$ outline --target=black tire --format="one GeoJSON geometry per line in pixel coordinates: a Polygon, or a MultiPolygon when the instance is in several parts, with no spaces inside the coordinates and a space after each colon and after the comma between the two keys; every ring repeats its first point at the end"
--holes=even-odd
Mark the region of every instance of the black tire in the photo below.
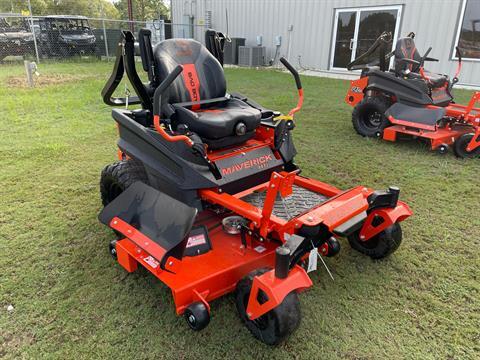
{"type": "Polygon", "coordinates": [[[207,308],[203,303],[199,302],[195,302],[187,307],[184,314],[184,318],[191,329],[195,331],[199,331],[205,328],[209,324],[210,320],[210,315],[207,308]]]}
{"type": "Polygon", "coordinates": [[[117,242],[118,241],[114,240],[110,242],[109,247],[109,252],[111,256],[115,259],[117,259],[117,255],[116,244],[117,242]]]}
{"type": "Polygon", "coordinates": [[[237,310],[241,319],[250,332],[258,339],[268,345],[277,345],[283,341],[299,326],[301,317],[299,300],[295,291],[288,294],[280,305],[255,320],[249,320],[246,311],[247,305],[253,282],[254,277],[262,274],[270,269],[259,269],[252,272],[237,283],[235,298],[237,310]]]}
{"type": "MultiPolygon", "coordinates": [[[[131,159],[116,162],[107,166],[102,170],[100,182],[100,193],[103,206],[106,206],[124,191],[135,182],[140,181],[148,185],[148,178],[142,163],[136,160],[131,159]]],[[[125,236],[114,230],[113,230],[119,240],[125,236]]],[[[111,248],[108,249],[111,253],[111,248]]]]}
{"type": "Polygon", "coordinates": [[[142,163],[136,160],[131,159],[116,162],[107,166],[102,170],[100,182],[100,192],[103,206],[106,206],[131,185],[136,182],[140,181],[148,185],[148,178],[142,163]]]}
{"type": "Polygon", "coordinates": [[[473,133],[468,133],[470,134],[464,134],[457,139],[454,144],[454,152],[457,157],[462,158],[472,158],[479,157],[480,155],[480,147],[479,147],[474,150],[470,152],[466,150],[467,147],[474,135],[473,133]]]}
{"type": "Polygon", "coordinates": [[[449,146],[447,144],[443,144],[439,146],[438,145],[437,151],[440,155],[444,155],[448,153],[449,149],[449,146]]]}
{"type": "Polygon", "coordinates": [[[381,259],[386,257],[396,251],[400,245],[402,240],[402,232],[400,224],[395,223],[374,237],[366,241],[361,241],[359,237],[359,230],[347,238],[352,248],[363,254],[367,255],[373,259],[381,259]]]}
{"type": "Polygon", "coordinates": [[[385,115],[386,110],[390,107],[389,101],[383,97],[365,97],[362,101],[355,106],[352,113],[352,120],[353,126],[357,133],[366,137],[380,137],[384,129],[389,126],[390,123],[385,115]]]}

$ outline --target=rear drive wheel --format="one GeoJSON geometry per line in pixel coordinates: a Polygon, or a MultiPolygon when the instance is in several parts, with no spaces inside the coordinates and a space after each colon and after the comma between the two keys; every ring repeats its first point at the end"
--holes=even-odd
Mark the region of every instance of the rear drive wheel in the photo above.
{"type": "Polygon", "coordinates": [[[148,184],[148,178],[142,163],[136,160],[131,159],[129,160],[122,160],[106,166],[102,171],[100,182],[100,192],[103,205],[106,206],[131,185],[138,181],[148,184]]]}
{"type": "MultiPolygon", "coordinates": [[[[254,336],[261,341],[269,345],[276,345],[280,343],[284,340],[299,326],[301,317],[299,300],[297,294],[293,291],[286,296],[281,304],[255,320],[250,320],[247,315],[246,311],[254,277],[261,275],[270,270],[264,268],[252,272],[237,283],[235,295],[236,306],[241,319],[245,325],[254,336]]],[[[265,294],[260,294],[261,299],[258,301],[264,301],[268,300],[265,294]]]]}
{"type": "Polygon", "coordinates": [[[384,129],[390,124],[385,115],[386,110],[390,107],[389,101],[382,97],[365,97],[362,101],[355,106],[352,115],[352,120],[353,126],[357,133],[366,137],[378,137],[382,135],[384,129]]]}
{"type": "Polygon", "coordinates": [[[352,248],[374,259],[379,259],[384,258],[396,251],[400,245],[402,240],[402,231],[399,223],[395,223],[367,241],[361,241],[359,235],[359,231],[357,231],[348,237],[348,240],[352,248]]]}
{"type": "Polygon", "coordinates": [[[480,147],[477,147],[475,150],[471,151],[467,151],[467,147],[474,135],[474,134],[470,133],[468,134],[464,134],[457,139],[454,144],[454,152],[457,157],[462,158],[474,158],[480,156],[480,147]]]}
{"type": "MultiPolygon", "coordinates": [[[[140,181],[148,185],[148,178],[142,163],[133,159],[116,162],[107,166],[102,170],[100,182],[100,192],[103,206],[107,206],[111,202],[124,191],[135,182],[140,181]]],[[[118,238],[123,237],[118,232],[114,231],[118,238]]]]}

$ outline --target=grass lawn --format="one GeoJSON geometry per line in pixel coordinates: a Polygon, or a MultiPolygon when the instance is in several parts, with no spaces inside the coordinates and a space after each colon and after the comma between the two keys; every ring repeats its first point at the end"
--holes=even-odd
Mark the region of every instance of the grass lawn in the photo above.
{"type": "MultiPolygon", "coordinates": [[[[303,77],[306,98],[303,111],[299,113],[294,134],[298,151],[297,162],[304,170],[303,174],[345,188],[363,184],[380,190],[394,184],[402,188],[401,198],[413,208],[415,215],[403,223],[404,243],[394,255],[383,261],[373,261],[355,252],[343,241],[340,256],[326,260],[335,278],[331,281],[323,267],[313,274],[314,288],[300,296],[303,315],[301,326],[285,344],[275,348],[264,345],[253,338],[237,317],[232,295],[212,302],[211,324],[199,334],[189,330],[183,318],[176,317],[169,289],[146,272],[128,274],[108,255],[107,246],[112,237],[111,231],[97,221],[97,215],[101,208],[98,185],[101,168],[116,159],[116,129],[108,107],[101,101],[100,92],[113,64],[86,63],[81,64],[46,64],[39,68],[45,83],[33,90],[20,87],[23,65],[0,65],[0,252],[0,358],[161,358],[170,359],[235,358],[410,359],[478,359],[480,355],[480,218],[478,214],[480,160],[458,160],[451,154],[439,156],[417,141],[391,143],[363,138],[355,134],[350,121],[351,108],[342,102],[349,82],[330,79],[303,77]],[[13,305],[14,311],[7,311],[7,305],[13,305]]],[[[291,77],[283,73],[242,69],[226,69],[229,89],[243,93],[268,107],[286,111],[295,104],[295,87],[291,77]]],[[[457,90],[457,102],[466,103],[471,93],[457,90]]]]}

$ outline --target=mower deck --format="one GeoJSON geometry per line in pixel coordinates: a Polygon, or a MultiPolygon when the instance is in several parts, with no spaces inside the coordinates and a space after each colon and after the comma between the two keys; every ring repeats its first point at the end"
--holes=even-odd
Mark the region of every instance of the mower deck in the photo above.
{"type": "Polygon", "coordinates": [[[200,255],[182,257],[181,266],[175,267],[175,272],[160,269],[160,260],[154,258],[128,238],[116,242],[118,262],[129,272],[136,271],[138,262],[147,269],[171,289],[175,304],[177,314],[182,314],[187,306],[196,301],[201,301],[205,304],[227,293],[233,291],[238,281],[246,274],[260,267],[274,267],[275,250],[279,245],[272,242],[258,242],[252,247],[245,248],[242,244],[240,235],[231,235],[224,232],[221,226],[221,222],[224,216],[217,215],[210,211],[205,211],[197,215],[199,219],[206,217],[206,221],[196,222],[194,228],[204,225],[208,229],[208,236],[212,250],[200,255]]]}
{"type": "Polygon", "coordinates": [[[391,107],[404,107],[412,118],[405,119],[390,115],[388,118],[393,125],[384,129],[383,134],[383,139],[390,141],[397,141],[397,134],[404,134],[422,138],[429,139],[432,151],[443,147],[453,145],[457,139],[464,135],[477,131],[480,124],[480,120],[478,116],[480,113],[480,108],[473,107],[480,99],[480,93],[475,93],[467,105],[450,104],[444,108],[436,106],[430,105],[423,108],[415,108],[399,104],[395,104],[391,107]],[[439,126],[438,123],[443,118],[457,118],[456,122],[447,124],[446,126],[439,126]],[[433,114],[430,124],[425,122],[426,118],[425,114],[433,114]],[[417,118],[414,117],[417,113],[417,118]]]}
{"type": "Polygon", "coordinates": [[[397,138],[397,134],[402,134],[424,138],[430,141],[431,149],[434,150],[443,145],[452,145],[460,136],[471,132],[471,127],[459,126],[449,129],[443,128],[439,128],[435,130],[429,130],[416,128],[400,125],[394,125],[384,129],[383,138],[384,140],[396,142],[397,138]]]}
{"type": "MultiPolygon", "coordinates": [[[[318,181],[301,177],[292,173],[274,173],[270,181],[248,190],[233,195],[207,190],[200,191],[205,199],[224,206],[233,212],[218,214],[210,210],[205,210],[197,215],[188,239],[186,249],[195,229],[204,228],[199,241],[207,246],[206,252],[193,253],[192,256],[184,255],[181,261],[171,257],[156,243],[129,224],[116,217],[111,220],[110,226],[125,235],[124,239],[117,241],[116,250],[118,261],[128,272],[136,271],[139,262],[171,289],[174,299],[177,313],[181,315],[191,303],[201,301],[208,308],[208,302],[234,290],[239,280],[255,269],[275,266],[275,250],[279,247],[276,241],[265,241],[265,232],[277,231],[281,238],[306,224],[313,226],[323,224],[333,231],[340,225],[350,221],[358,222],[365,220],[367,210],[369,206],[368,198],[372,191],[362,187],[344,191],[318,181]],[[222,227],[222,220],[233,214],[242,214],[260,227],[259,236],[244,234],[244,238],[239,234],[233,235],[226,233],[222,227]]],[[[130,194],[134,190],[128,190],[120,197],[139,198],[130,194]]],[[[135,185],[130,188],[144,189],[145,186],[135,185]]],[[[152,207],[150,212],[159,211],[152,207]]],[[[157,209],[163,205],[156,203],[157,209]]]]}

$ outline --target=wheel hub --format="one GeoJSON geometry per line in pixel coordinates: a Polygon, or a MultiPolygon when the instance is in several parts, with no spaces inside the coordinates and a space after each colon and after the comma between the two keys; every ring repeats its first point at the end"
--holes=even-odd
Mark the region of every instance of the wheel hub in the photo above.
{"type": "Polygon", "coordinates": [[[373,128],[376,128],[380,126],[382,121],[382,115],[378,112],[375,111],[375,112],[369,114],[367,118],[366,125],[373,128]]]}

